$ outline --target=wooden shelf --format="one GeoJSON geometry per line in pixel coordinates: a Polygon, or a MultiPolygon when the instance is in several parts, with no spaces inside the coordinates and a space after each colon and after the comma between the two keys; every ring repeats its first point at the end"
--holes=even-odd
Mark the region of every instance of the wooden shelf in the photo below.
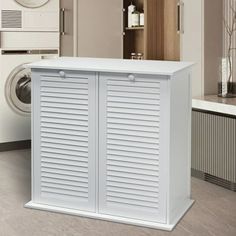
{"type": "Polygon", "coordinates": [[[127,27],[124,29],[129,30],[144,30],[144,26],[141,26],[137,27],[127,27]]]}
{"type": "Polygon", "coordinates": [[[123,0],[124,14],[124,24],[125,28],[124,41],[124,58],[129,59],[132,52],[142,52],[144,55],[144,59],[149,60],[180,60],[180,36],[177,32],[176,26],[177,24],[177,11],[176,11],[179,0],[132,0],[133,3],[138,11],[144,11],[144,18],[145,26],[133,27],[128,27],[128,17],[127,10],[129,5],[131,1],[123,0]]]}
{"type": "MultiPolygon", "coordinates": [[[[132,0],[133,3],[138,11],[144,11],[144,18],[145,26],[134,27],[125,27],[124,46],[124,59],[130,59],[132,52],[143,53],[143,58],[146,60],[162,60],[164,57],[163,49],[164,41],[163,33],[164,11],[163,13],[164,7],[164,0],[132,0]]],[[[123,5],[126,10],[124,14],[124,25],[128,26],[128,18],[127,9],[131,1],[123,0],[123,5]]]]}

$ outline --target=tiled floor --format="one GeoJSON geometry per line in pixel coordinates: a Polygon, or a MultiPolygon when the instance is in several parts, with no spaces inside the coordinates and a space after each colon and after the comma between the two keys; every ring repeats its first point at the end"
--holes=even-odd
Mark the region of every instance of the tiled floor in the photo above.
{"type": "Polygon", "coordinates": [[[236,193],[226,190],[222,188],[202,181],[194,178],[192,180],[192,198],[197,201],[194,205],[181,221],[173,232],[168,232],[114,223],[78,217],[26,209],[22,206],[30,200],[30,150],[17,151],[0,153],[0,236],[94,236],[166,236],[164,235],[176,236],[236,236],[236,193]]]}

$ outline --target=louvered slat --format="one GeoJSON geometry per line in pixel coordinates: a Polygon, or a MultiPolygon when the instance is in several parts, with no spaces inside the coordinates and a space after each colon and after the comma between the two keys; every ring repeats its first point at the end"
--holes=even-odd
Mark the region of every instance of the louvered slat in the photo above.
{"type": "Polygon", "coordinates": [[[42,181],[46,178],[52,180],[56,179],[59,183],[64,183],[62,182],[67,181],[76,182],[76,183],[78,187],[78,183],[81,186],[88,185],[88,179],[83,177],[78,176],[68,175],[60,173],[52,173],[49,171],[43,170],[41,174],[42,180],[42,181]]]}
{"type": "Polygon", "coordinates": [[[164,197],[160,195],[160,167],[160,155],[161,109],[162,101],[161,92],[162,86],[161,82],[152,78],[147,78],[137,77],[134,82],[129,80],[126,75],[117,75],[113,77],[109,74],[105,74],[101,76],[100,87],[102,89],[100,97],[100,107],[102,111],[100,115],[100,127],[103,127],[100,131],[100,140],[102,148],[100,151],[100,158],[103,158],[100,168],[101,179],[100,190],[100,212],[102,213],[141,219],[149,219],[154,221],[160,218],[164,219],[163,215],[164,197]]]}
{"type": "Polygon", "coordinates": [[[42,154],[41,155],[42,158],[46,158],[47,160],[54,159],[58,161],[62,160],[63,161],[68,161],[66,160],[72,161],[70,162],[76,161],[80,162],[80,165],[84,165],[88,166],[87,160],[85,155],[83,158],[83,156],[77,157],[79,156],[68,155],[60,153],[61,154],[57,153],[54,153],[46,151],[46,149],[44,149],[42,154]],[[82,163],[84,162],[85,164],[82,163]]]}
{"type": "Polygon", "coordinates": [[[71,156],[75,156],[87,158],[87,156],[86,152],[81,152],[73,150],[63,149],[48,147],[43,147],[42,145],[42,151],[46,153],[50,153],[58,155],[59,154],[68,155],[69,157],[71,156]]]}
{"type": "Polygon", "coordinates": [[[95,74],[91,73],[77,76],[61,78],[54,74],[51,76],[40,76],[40,95],[39,103],[40,111],[39,115],[40,129],[40,145],[41,147],[40,160],[37,164],[41,166],[41,172],[39,173],[40,187],[38,194],[41,197],[38,197],[42,203],[50,204],[83,210],[95,211],[95,155],[91,147],[95,142],[95,130],[89,129],[89,125],[94,125],[95,123],[93,112],[95,104],[95,74]]]}
{"type": "MultiPolygon", "coordinates": [[[[59,184],[71,186],[76,186],[77,188],[78,184],[78,181],[72,180],[64,180],[54,177],[56,178],[48,177],[42,177],[42,179],[44,183],[55,184],[59,184]]],[[[80,186],[82,188],[88,188],[88,183],[82,183],[81,181],[80,186]]]]}

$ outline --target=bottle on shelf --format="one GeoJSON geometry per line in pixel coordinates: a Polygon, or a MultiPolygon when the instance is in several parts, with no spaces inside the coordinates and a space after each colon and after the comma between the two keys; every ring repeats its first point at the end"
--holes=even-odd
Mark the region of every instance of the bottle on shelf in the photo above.
{"type": "Polygon", "coordinates": [[[144,10],[141,12],[140,13],[139,17],[140,15],[140,23],[139,21],[140,25],[140,26],[144,26],[144,10]]]}
{"type": "Polygon", "coordinates": [[[131,28],[132,26],[132,13],[136,10],[136,6],[134,5],[133,5],[132,1],[131,3],[128,7],[128,27],[131,28]]]}
{"type": "Polygon", "coordinates": [[[131,53],[131,58],[132,60],[136,60],[137,58],[136,53],[131,53]]]}
{"type": "Polygon", "coordinates": [[[143,53],[137,53],[137,59],[139,60],[143,60],[143,53]]]}
{"type": "Polygon", "coordinates": [[[132,14],[132,27],[136,27],[140,26],[140,21],[139,23],[140,17],[139,15],[140,15],[139,11],[135,10],[132,14]]]}
{"type": "Polygon", "coordinates": [[[131,52],[131,57],[129,57],[133,60],[143,60],[143,58],[144,54],[142,53],[137,53],[133,52],[132,54],[131,52]]]}

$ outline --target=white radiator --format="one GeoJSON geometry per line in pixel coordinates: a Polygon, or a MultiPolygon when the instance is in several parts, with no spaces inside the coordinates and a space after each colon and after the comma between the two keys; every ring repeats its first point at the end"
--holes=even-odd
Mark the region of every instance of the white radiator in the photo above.
{"type": "Polygon", "coordinates": [[[222,115],[210,113],[194,110],[192,113],[192,170],[193,168],[192,174],[195,175],[199,172],[202,172],[201,176],[207,181],[211,182],[236,191],[236,117],[222,116],[222,115]]]}

